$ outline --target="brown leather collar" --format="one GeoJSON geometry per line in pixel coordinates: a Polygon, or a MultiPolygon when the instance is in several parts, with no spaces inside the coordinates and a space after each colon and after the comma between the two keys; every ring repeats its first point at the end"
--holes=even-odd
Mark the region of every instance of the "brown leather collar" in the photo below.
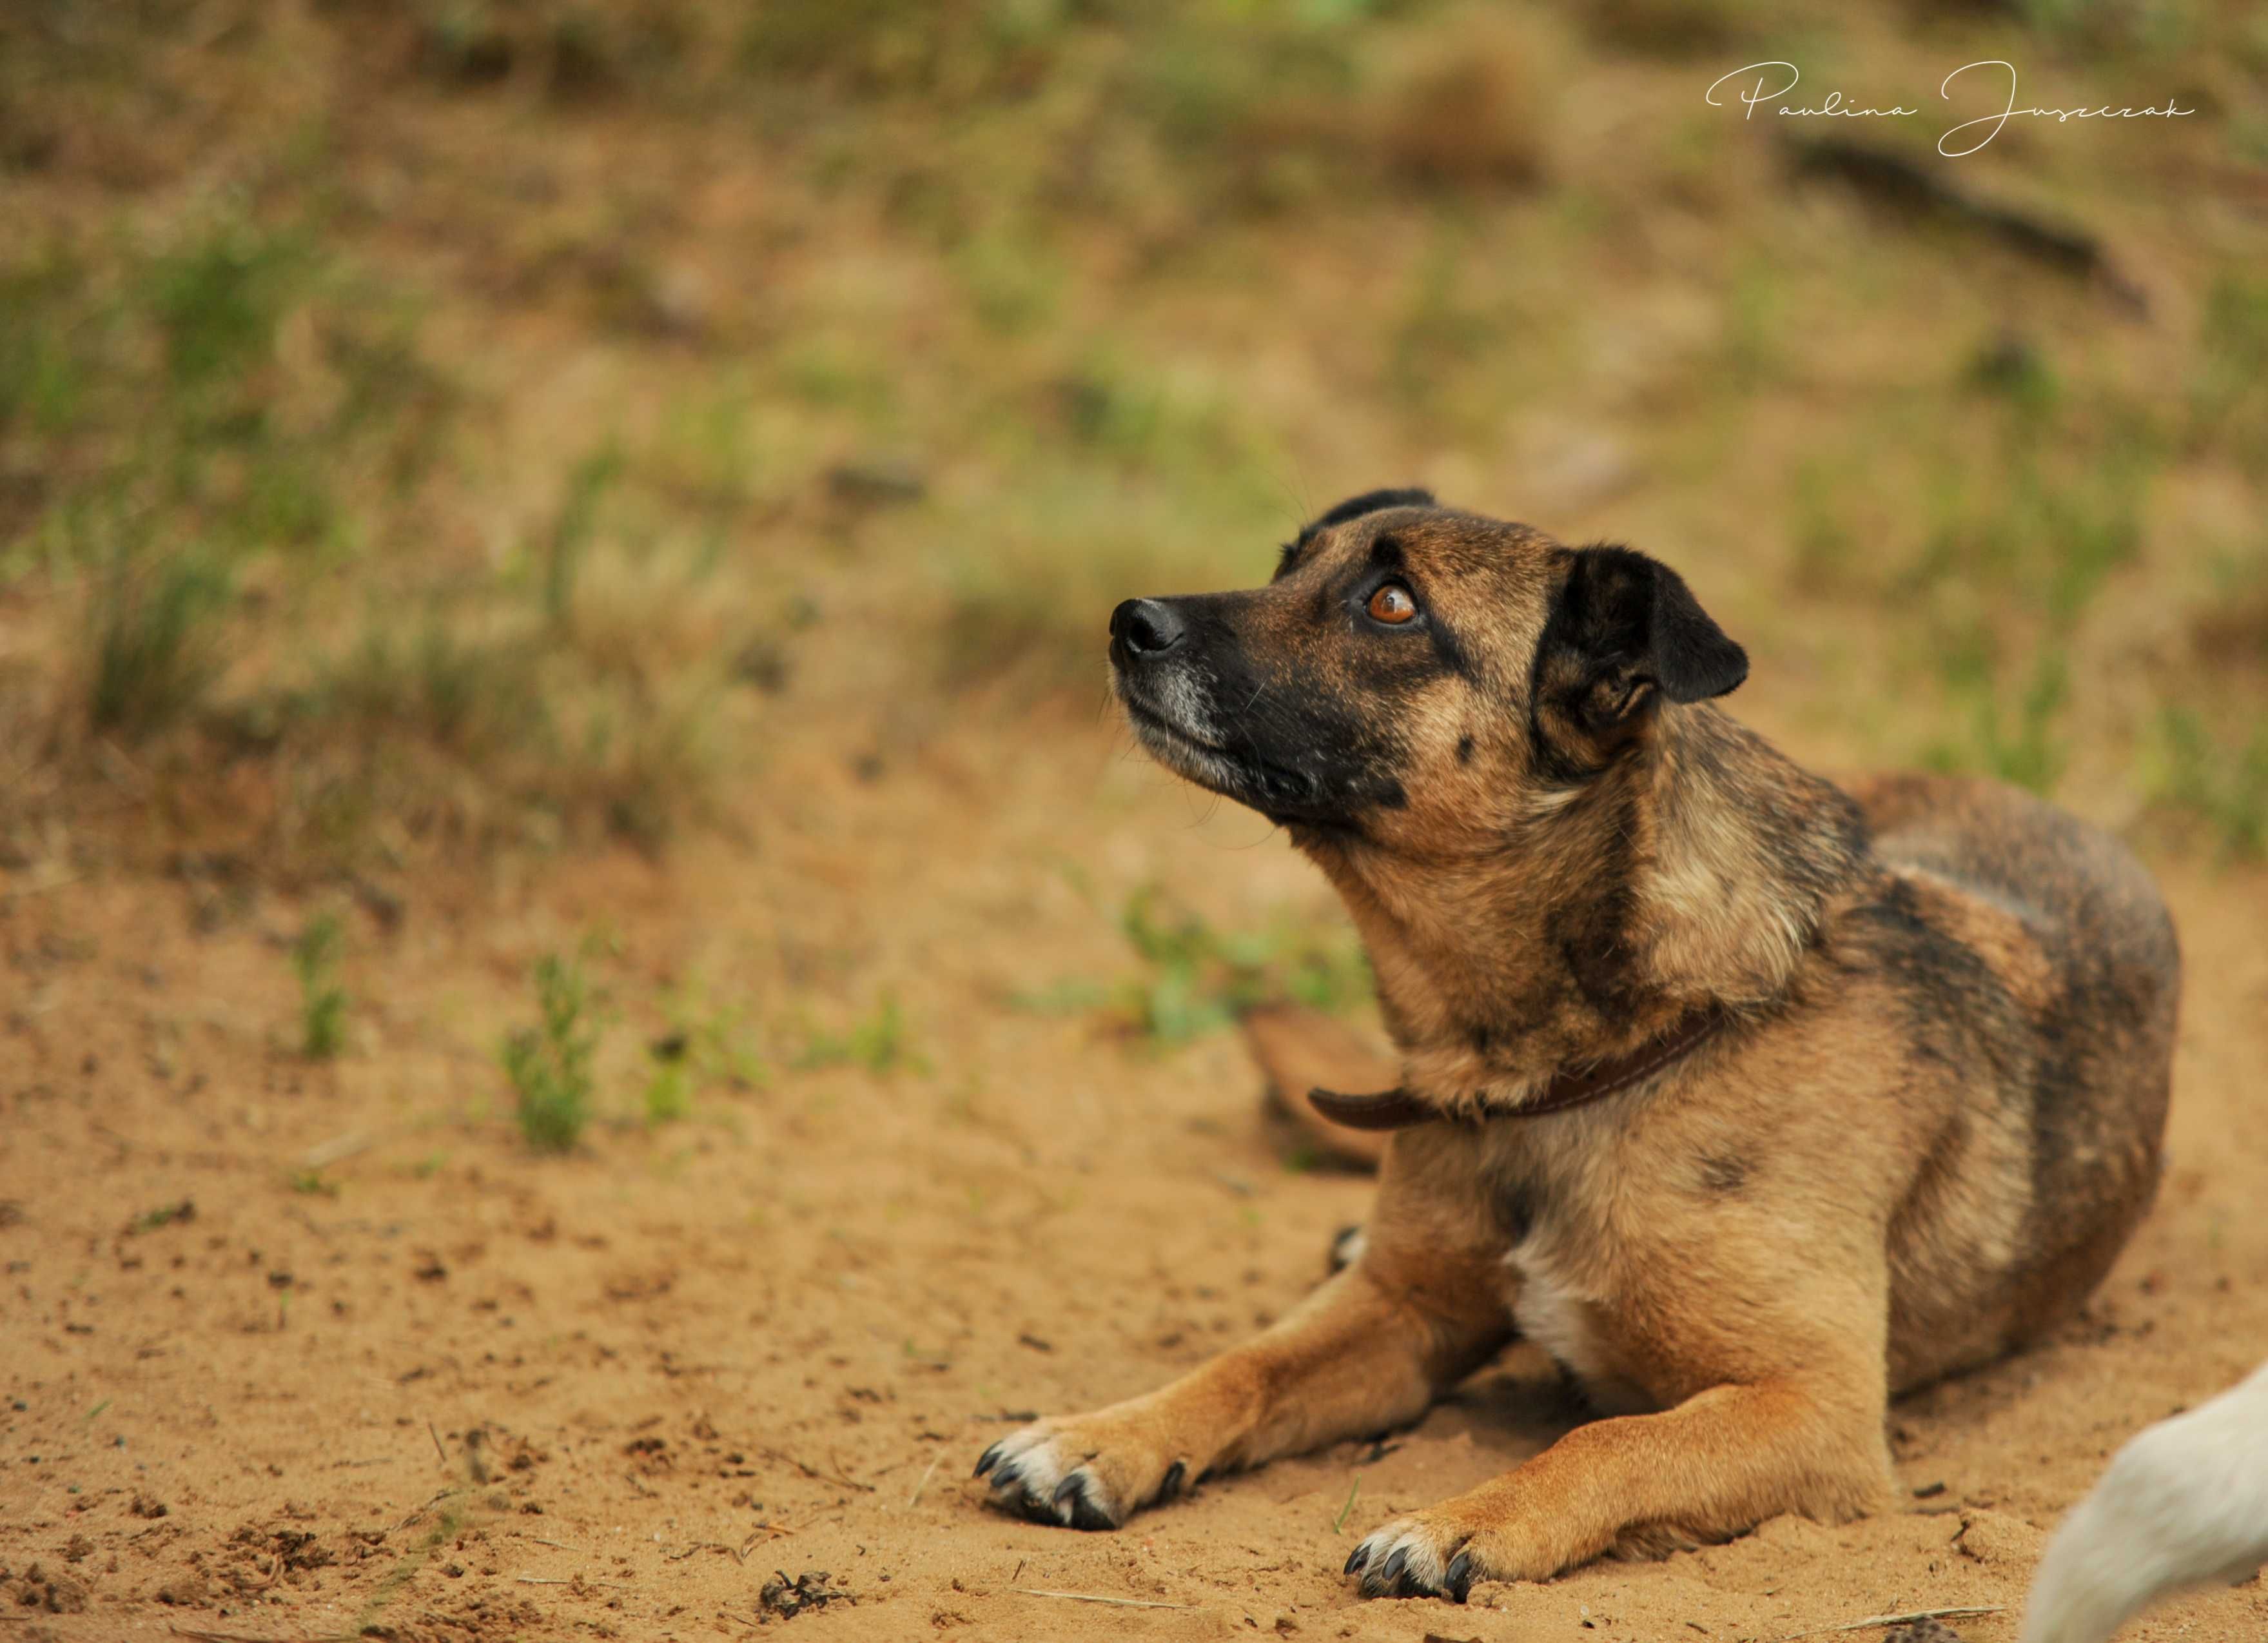
{"type": "MultiPolygon", "coordinates": [[[[1529,1103],[1478,1115],[1486,1117],[1529,1117],[1563,1111],[1615,1094],[1660,1071],[1700,1045],[1726,1023],[1725,1009],[1714,1003],[1696,1007],[1664,1033],[1626,1055],[1594,1065],[1580,1072],[1562,1071],[1529,1103]]],[[[1343,1094],[1318,1087],[1308,1094],[1311,1105],[1327,1120],[1365,1131],[1396,1130],[1453,1117],[1439,1108],[1402,1089],[1367,1094],[1343,1094]]]]}

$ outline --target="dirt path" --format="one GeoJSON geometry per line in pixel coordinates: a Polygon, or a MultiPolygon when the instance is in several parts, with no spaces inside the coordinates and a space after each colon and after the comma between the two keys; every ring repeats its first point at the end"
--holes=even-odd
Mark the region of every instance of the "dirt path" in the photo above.
{"type": "MultiPolygon", "coordinates": [[[[989,1512],[968,1468],[1015,1411],[1079,1409],[1148,1388],[1281,1313],[1319,1276],[1329,1234],[1365,1212],[1362,1180],[1285,1170],[1256,1116],[1255,1075],[1227,1034],[1167,1056],[1131,1051],[1079,1016],[1012,1008],[1011,996],[1130,968],[1105,910],[1139,882],[1163,880],[1229,929],[1329,902],[1319,880],[1254,819],[1204,807],[1125,752],[1107,726],[1002,732],[980,723],[861,743],[820,734],[779,751],[753,841],[694,843],[661,871],[630,857],[563,866],[530,892],[414,903],[391,935],[364,910],[351,919],[352,1050],[327,1067],[287,1052],[298,995],[282,947],[305,912],[179,880],[8,887],[0,899],[7,1005],[0,1104],[0,1552],[7,1639],[372,1634],[399,1639],[738,1636],[765,1622],[765,1583],[825,1570],[832,1594],[786,1624],[806,1643],[837,1638],[1774,1639],[1889,1610],[2016,1603],[2047,1528],[2131,1430],[2220,1388],[2268,1350],[2268,1126],[2252,1086],[2268,1047],[2268,879],[2164,866],[2191,961],[2169,1181],[2161,1205],[2085,1320],[2042,1351],[1897,1405],[1895,1448],[1912,1510],[1839,1529],[1786,1519],[1729,1546],[1476,1593],[1473,1606],[1359,1602],[1336,1572],[1353,1538],[1387,1515],[1469,1485],[1547,1443],[1567,1420],[1540,1365],[1517,1353],[1408,1433],[1227,1478],[1110,1536],[1042,1529],[989,1512]],[[597,970],[622,1003],[613,1076],[627,1077],[659,984],[690,975],[773,1021],[811,1009],[831,1028],[893,993],[917,1064],[889,1073],[775,1065],[764,1090],[704,1095],[682,1125],[600,1125],[571,1157],[531,1157],[505,1120],[494,1044],[526,1012],[526,962],[597,926],[612,933],[597,970]]],[[[2240,1638],[2268,1632],[2268,1599],[2256,1584],[2167,1608],[2136,1637],[2240,1638]]],[[[1959,1621],[1971,1642],[2013,1638],[2014,1614],[1959,1621]]]]}

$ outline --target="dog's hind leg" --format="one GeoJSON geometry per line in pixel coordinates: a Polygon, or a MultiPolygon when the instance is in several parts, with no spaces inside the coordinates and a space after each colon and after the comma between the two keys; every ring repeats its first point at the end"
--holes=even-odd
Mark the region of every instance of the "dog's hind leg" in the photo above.
{"type": "Polygon", "coordinates": [[[1324,1119],[1307,1101],[1307,1092],[1315,1087],[1357,1093],[1388,1090],[1398,1084],[1401,1071],[1395,1062],[1369,1045],[1344,1023],[1319,1012],[1294,1005],[1265,1006],[1247,1012],[1241,1021],[1245,1039],[1267,1079],[1276,1102],[1297,1126],[1305,1140],[1338,1161],[1373,1168],[1381,1161],[1388,1138],[1385,1134],[1355,1130],[1324,1119]]]}

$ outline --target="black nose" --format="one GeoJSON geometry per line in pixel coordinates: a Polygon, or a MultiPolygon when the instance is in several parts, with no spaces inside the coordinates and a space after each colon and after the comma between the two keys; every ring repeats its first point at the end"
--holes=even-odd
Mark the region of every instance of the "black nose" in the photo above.
{"type": "Polygon", "coordinates": [[[1189,632],[1185,622],[1170,604],[1156,600],[1129,600],[1115,609],[1110,624],[1111,636],[1132,656],[1146,659],[1172,651],[1184,641],[1189,632]]]}

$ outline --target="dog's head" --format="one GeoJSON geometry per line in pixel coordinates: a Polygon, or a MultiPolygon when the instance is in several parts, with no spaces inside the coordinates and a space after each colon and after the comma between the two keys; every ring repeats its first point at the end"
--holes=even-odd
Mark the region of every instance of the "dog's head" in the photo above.
{"type": "Polygon", "coordinates": [[[1117,692],[1142,741],[1167,767],[1312,838],[1356,835],[1374,844],[1445,851],[1493,837],[1537,803],[1590,783],[1645,742],[1665,703],[1691,703],[1732,691],[1746,675],[1747,656],[1705,613],[1675,571],[1627,548],[1567,549],[1534,529],[1440,508],[1427,491],[1403,490],[1370,492],[1336,505],[1299,533],[1267,586],[1237,593],[1128,600],[1111,617],[1111,651],[1117,692]]]}

